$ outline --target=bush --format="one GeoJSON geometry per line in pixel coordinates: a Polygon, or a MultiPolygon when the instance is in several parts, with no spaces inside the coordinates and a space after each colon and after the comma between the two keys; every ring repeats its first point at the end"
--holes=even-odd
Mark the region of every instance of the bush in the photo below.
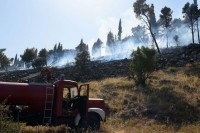
{"type": "Polygon", "coordinates": [[[148,77],[149,79],[150,74],[154,71],[157,60],[156,51],[154,49],[146,48],[148,47],[143,47],[139,48],[138,46],[137,51],[132,51],[131,57],[133,58],[130,64],[130,70],[131,78],[133,78],[136,84],[137,85],[141,85],[145,86],[145,82],[148,77]]]}
{"type": "Polygon", "coordinates": [[[20,132],[21,128],[24,124],[15,122],[12,121],[12,117],[8,114],[10,114],[9,111],[9,107],[4,104],[5,102],[5,101],[1,103],[0,104],[0,133],[16,133],[20,132]]]}

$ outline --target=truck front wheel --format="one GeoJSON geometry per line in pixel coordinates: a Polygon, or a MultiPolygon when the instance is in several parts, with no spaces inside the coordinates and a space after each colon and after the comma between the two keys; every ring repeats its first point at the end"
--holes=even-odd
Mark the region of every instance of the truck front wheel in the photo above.
{"type": "Polygon", "coordinates": [[[95,130],[99,130],[100,126],[100,117],[97,115],[93,113],[89,113],[87,117],[81,119],[79,124],[79,128],[86,130],[90,130],[94,131],[95,130]]]}

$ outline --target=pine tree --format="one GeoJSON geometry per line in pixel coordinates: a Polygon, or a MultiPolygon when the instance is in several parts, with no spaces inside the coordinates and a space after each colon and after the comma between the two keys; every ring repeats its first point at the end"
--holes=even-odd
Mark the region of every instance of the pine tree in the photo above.
{"type": "Polygon", "coordinates": [[[113,33],[110,31],[107,36],[106,49],[107,52],[109,52],[113,53],[113,49],[115,41],[113,33]]]}
{"type": "Polygon", "coordinates": [[[157,28],[156,19],[154,8],[154,6],[152,3],[149,9],[150,22],[152,27],[152,28],[156,29],[157,28]]]}
{"type": "Polygon", "coordinates": [[[17,53],[14,60],[14,65],[17,65],[18,58],[17,57],[17,53]]]}
{"type": "Polygon", "coordinates": [[[162,24],[166,31],[167,45],[167,49],[169,45],[168,43],[168,39],[169,27],[171,26],[172,16],[172,10],[169,8],[165,6],[165,7],[161,9],[160,19],[162,22],[162,24]]]}
{"type": "Polygon", "coordinates": [[[97,56],[101,56],[101,49],[103,42],[98,38],[96,42],[94,44],[92,48],[92,53],[93,57],[95,54],[97,56]]]}
{"type": "Polygon", "coordinates": [[[80,53],[84,51],[88,51],[88,45],[86,45],[83,41],[83,40],[82,38],[80,43],[76,48],[77,53],[80,53]]]}
{"type": "Polygon", "coordinates": [[[54,51],[55,54],[57,50],[57,44],[55,44],[54,47],[53,51],[54,51]]]}
{"type": "Polygon", "coordinates": [[[133,5],[134,11],[136,15],[137,18],[142,19],[147,27],[146,27],[149,31],[156,46],[158,53],[161,54],[157,41],[155,36],[155,32],[154,30],[156,25],[155,24],[156,20],[155,19],[154,7],[152,3],[151,8],[147,3],[146,5],[146,0],[136,0],[136,1],[133,5]]]}
{"type": "Polygon", "coordinates": [[[190,4],[189,2],[187,2],[182,9],[182,13],[183,13],[185,18],[185,22],[189,23],[189,24],[191,30],[192,36],[192,40],[193,44],[195,39],[194,38],[195,27],[194,29],[195,22],[197,21],[198,16],[198,12],[199,12],[197,7],[198,6],[194,4],[190,4]]]}
{"type": "Polygon", "coordinates": [[[10,63],[9,59],[7,57],[3,52],[4,51],[7,49],[0,49],[0,68],[5,68],[7,71],[7,67],[10,63]]]}

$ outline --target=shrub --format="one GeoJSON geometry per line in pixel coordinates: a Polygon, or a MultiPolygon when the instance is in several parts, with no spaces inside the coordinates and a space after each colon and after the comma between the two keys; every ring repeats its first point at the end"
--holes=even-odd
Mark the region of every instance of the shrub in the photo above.
{"type": "Polygon", "coordinates": [[[9,111],[9,107],[5,105],[5,101],[1,103],[0,104],[0,133],[16,133],[20,132],[20,130],[23,125],[22,123],[13,122],[12,119],[12,117],[8,114],[10,114],[9,111]]]}
{"type": "Polygon", "coordinates": [[[142,46],[140,49],[138,46],[137,51],[133,51],[131,55],[132,59],[132,60],[130,64],[130,69],[131,79],[132,77],[136,84],[137,85],[141,85],[145,86],[145,82],[147,78],[149,78],[150,75],[154,70],[157,60],[156,51],[153,49],[152,49],[145,47],[142,46]]]}

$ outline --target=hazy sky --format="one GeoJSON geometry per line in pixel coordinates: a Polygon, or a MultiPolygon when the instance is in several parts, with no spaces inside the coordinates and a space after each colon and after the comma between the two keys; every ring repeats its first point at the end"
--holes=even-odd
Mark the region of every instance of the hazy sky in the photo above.
{"type": "MultiPolygon", "coordinates": [[[[90,49],[98,37],[105,43],[107,34],[111,30],[115,34],[117,34],[119,19],[122,18],[122,37],[126,36],[131,35],[131,28],[142,22],[135,18],[133,11],[133,4],[136,0],[0,0],[0,48],[6,48],[5,54],[9,57],[14,57],[16,53],[19,55],[23,53],[26,48],[30,48],[34,47],[40,50],[41,48],[52,49],[56,43],[61,42],[64,48],[69,49],[74,49],[80,42],[81,38],[83,38],[84,42],[89,44],[90,49]]],[[[182,8],[186,2],[191,2],[192,4],[193,0],[147,0],[148,4],[154,3],[157,18],[157,20],[161,9],[165,6],[170,7],[173,11],[173,17],[182,17],[182,8]]]]}

